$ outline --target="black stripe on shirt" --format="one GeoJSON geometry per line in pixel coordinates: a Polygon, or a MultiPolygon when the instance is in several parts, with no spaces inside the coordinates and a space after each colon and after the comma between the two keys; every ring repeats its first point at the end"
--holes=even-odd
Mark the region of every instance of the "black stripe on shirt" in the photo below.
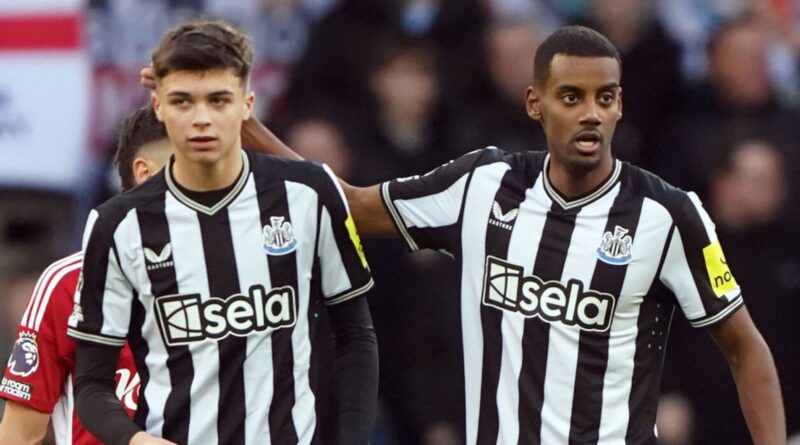
{"type": "MultiPolygon", "coordinates": [[[[574,444],[594,443],[598,441],[602,410],[602,398],[605,375],[608,363],[608,354],[610,329],[600,332],[580,331],[579,348],[573,398],[569,443],[574,444]]],[[[636,243],[636,231],[641,214],[643,198],[632,199],[623,190],[616,198],[610,210],[604,233],[609,232],[613,235],[617,226],[629,230],[626,234],[636,243]]],[[[627,270],[627,264],[613,265],[597,259],[589,289],[609,294],[619,299],[627,270]]],[[[597,240],[598,246],[602,240],[597,240]]]]}
{"type": "MultiPolygon", "coordinates": [[[[245,421],[246,415],[244,377],[244,362],[246,358],[247,344],[247,337],[229,336],[218,341],[219,359],[219,391],[217,424],[218,442],[233,445],[245,445],[245,421]]],[[[227,207],[217,212],[212,216],[197,212],[202,241],[210,296],[226,300],[241,293],[227,207]]]]}
{"type": "MultiPolygon", "coordinates": [[[[166,364],[170,375],[171,388],[164,407],[162,437],[180,444],[187,443],[190,420],[191,392],[191,384],[194,378],[194,368],[191,353],[188,346],[170,346],[165,343],[168,355],[166,364]]],[[[155,252],[160,252],[170,241],[169,227],[165,212],[165,202],[162,198],[137,211],[138,219],[143,247],[149,248],[155,252]]],[[[155,297],[178,294],[179,290],[174,265],[170,264],[166,267],[154,268],[147,271],[151,285],[152,293],[155,297]]],[[[145,392],[140,391],[140,404],[144,398],[145,392]]]]}
{"type": "MultiPolygon", "coordinates": [[[[271,333],[273,368],[273,396],[270,407],[269,417],[271,444],[297,444],[298,438],[292,416],[292,409],[295,403],[294,358],[291,336],[294,326],[275,330],[271,333]]],[[[262,226],[272,226],[271,217],[284,217],[284,221],[291,223],[287,192],[284,181],[269,180],[268,175],[255,175],[262,226]]],[[[282,255],[267,255],[270,278],[272,289],[289,285],[294,290],[295,307],[299,307],[298,296],[297,260],[295,251],[282,255]]]]}
{"type": "Polygon", "coordinates": [[[144,393],[150,378],[149,370],[145,364],[145,359],[149,353],[149,346],[142,334],[142,328],[146,314],[146,310],[139,299],[138,294],[134,294],[132,307],[130,327],[129,329],[128,342],[135,360],[136,369],[140,378],[140,392],[136,411],[134,417],[134,422],[143,429],[146,427],[146,420],[149,413],[149,408],[144,393]]]}
{"type": "MultiPolygon", "coordinates": [[[[525,320],[522,344],[523,355],[519,381],[519,445],[538,444],[541,440],[541,412],[544,400],[544,386],[547,363],[550,324],[537,317],[525,320]]],[[[553,202],[545,222],[532,274],[545,280],[561,280],[570,242],[575,226],[577,209],[566,211],[553,202]]]]}
{"type": "MultiPolygon", "coordinates": [[[[497,395],[502,359],[503,341],[501,327],[503,316],[502,310],[482,304],[480,308],[481,323],[483,331],[483,346],[482,377],[477,444],[484,444],[495,443],[498,435],[499,423],[497,401],[497,395]]],[[[503,177],[501,184],[494,198],[494,202],[499,204],[504,211],[508,212],[512,209],[517,209],[524,200],[527,186],[520,175],[512,170],[508,170],[503,177]]],[[[507,258],[512,231],[514,220],[502,227],[488,223],[493,214],[491,209],[487,219],[485,245],[485,255],[500,258],[507,258]]]]}

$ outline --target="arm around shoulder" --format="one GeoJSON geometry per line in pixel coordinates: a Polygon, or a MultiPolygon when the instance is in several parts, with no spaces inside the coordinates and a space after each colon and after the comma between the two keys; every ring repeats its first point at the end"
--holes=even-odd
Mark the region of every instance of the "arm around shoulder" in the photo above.
{"type": "Polygon", "coordinates": [[[364,237],[383,237],[396,236],[398,232],[382,201],[381,194],[381,184],[374,185],[366,187],[359,187],[353,186],[340,179],[338,180],[343,190],[349,205],[350,209],[359,231],[364,237]]]}
{"type": "Polygon", "coordinates": [[[756,445],[780,444],[786,442],[786,423],[779,381],[776,368],[769,348],[752,321],[746,307],[742,307],[727,320],[711,328],[711,334],[728,362],[737,387],[741,407],[753,440],[756,445]]]}

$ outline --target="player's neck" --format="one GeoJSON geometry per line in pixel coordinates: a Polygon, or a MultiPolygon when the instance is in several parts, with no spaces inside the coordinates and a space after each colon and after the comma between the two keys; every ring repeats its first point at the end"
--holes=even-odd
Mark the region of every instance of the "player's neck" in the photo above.
{"type": "Polygon", "coordinates": [[[614,163],[613,158],[609,157],[601,161],[599,165],[594,168],[588,169],[569,169],[554,162],[550,162],[549,169],[546,173],[551,184],[562,196],[568,199],[576,198],[587,194],[598,188],[609,176],[613,169],[614,163]]]}
{"type": "Polygon", "coordinates": [[[198,162],[177,154],[172,169],[173,178],[182,186],[189,190],[199,192],[218,190],[230,186],[236,181],[243,166],[241,148],[233,149],[223,157],[213,162],[198,162]]]}

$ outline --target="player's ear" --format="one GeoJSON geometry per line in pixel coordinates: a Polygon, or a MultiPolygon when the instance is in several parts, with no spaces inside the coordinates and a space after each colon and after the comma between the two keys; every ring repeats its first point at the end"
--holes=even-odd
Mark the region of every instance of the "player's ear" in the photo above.
{"type": "Polygon", "coordinates": [[[136,185],[140,184],[147,180],[155,172],[151,170],[149,163],[143,157],[138,157],[133,160],[132,166],[133,174],[136,185]]]}
{"type": "Polygon", "coordinates": [[[159,122],[163,122],[163,118],[162,118],[160,106],[161,104],[158,98],[157,94],[154,90],[150,92],[150,99],[151,105],[159,122]]]}
{"type": "Polygon", "coordinates": [[[254,102],[254,92],[250,91],[247,95],[244,102],[244,112],[243,121],[249,119],[251,115],[254,102]]]}
{"type": "Polygon", "coordinates": [[[525,92],[526,105],[527,113],[531,118],[535,120],[540,121],[542,117],[541,108],[541,100],[540,95],[537,89],[530,85],[525,92]]]}

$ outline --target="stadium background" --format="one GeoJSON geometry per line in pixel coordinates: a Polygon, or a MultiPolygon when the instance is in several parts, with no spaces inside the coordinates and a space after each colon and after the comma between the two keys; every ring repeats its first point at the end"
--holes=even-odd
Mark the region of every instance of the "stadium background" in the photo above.
{"type": "MultiPolygon", "coordinates": [[[[137,76],[165,28],[197,15],[225,18],[251,34],[257,54],[252,79],[259,118],[304,156],[328,163],[339,175],[358,185],[424,171],[479,146],[494,145],[509,151],[545,149],[541,129],[525,115],[523,93],[531,78],[532,57],[538,41],[562,24],[585,23],[605,33],[622,52],[625,114],[612,144],[617,157],[646,167],[680,187],[697,191],[716,222],[719,235],[751,313],[771,347],[781,376],[790,434],[800,433],[800,262],[800,197],[800,0],[30,0],[2,0],[0,10],[0,360],[9,355],[15,329],[39,272],[52,260],[76,250],[87,210],[117,191],[118,184],[110,163],[119,119],[148,99],[137,76]]],[[[380,413],[373,444],[460,444],[463,419],[460,326],[452,262],[435,254],[404,255],[400,240],[371,240],[365,246],[378,284],[370,297],[381,353],[380,413]]],[[[664,371],[659,425],[663,444],[749,443],[728,367],[707,334],[693,331],[678,313],[673,324],[664,371]]]]}

